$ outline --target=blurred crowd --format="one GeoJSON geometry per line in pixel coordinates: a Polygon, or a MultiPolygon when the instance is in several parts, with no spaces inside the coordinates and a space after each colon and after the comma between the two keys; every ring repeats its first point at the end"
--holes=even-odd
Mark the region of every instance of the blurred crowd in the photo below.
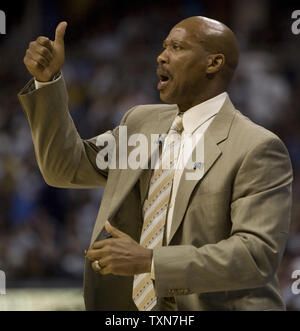
{"type": "Polygon", "coordinates": [[[276,133],[286,144],[292,160],[294,172],[292,221],[290,235],[279,276],[285,299],[290,309],[300,310],[300,297],[291,293],[292,272],[300,268],[300,108],[300,66],[299,62],[300,36],[293,35],[290,28],[292,11],[299,8],[291,2],[285,2],[281,7],[270,0],[235,0],[211,1],[187,0],[131,2],[82,0],[46,1],[18,1],[18,10],[11,11],[7,0],[8,20],[7,36],[0,36],[0,262],[0,268],[6,272],[8,283],[31,279],[35,281],[46,279],[82,280],[84,259],[84,249],[88,248],[91,233],[101,199],[103,190],[68,190],[52,188],[46,185],[37,167],[28,123],[17,99],[17,93],[30,78],[22,62],[28,43],[43,34],[52,37],[57,23],[62,19],[69,21],[66,38],[67,60],[62,71],[68,87],[70,112],[82,138],[90,138],[116,126],[127,109],[135,105],[160,102],[156,87],[156,58],[161,49],[161,44],[171,27],[186,16],[202,15],[218,19],[230,26],[238,36],[241,50],[241,60],[229,92],[235,106],[254,121],[276,133]]]}

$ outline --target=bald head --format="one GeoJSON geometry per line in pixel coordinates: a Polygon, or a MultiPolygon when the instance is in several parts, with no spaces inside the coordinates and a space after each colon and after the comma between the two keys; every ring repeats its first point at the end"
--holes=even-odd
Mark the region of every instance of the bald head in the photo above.
{"type": "Polygon", "coordinates": [[[163,52],[157,57],[158,65],[157,73],[160,80],[158,86],[160,93],[161,100],[167,103],[176,103],[183,112],[191,107],[211,98],[223,92],[227,89],[238,63],[239,54],[237,41],[233,32],[225,25],[219,22],[205,17],[198,16],[188,18],[180,22],[172,28],[169,34],[163,43],[163,52]]]}
{"type": "Polygon", "coordinates": [[[206,51],[212,54],[223,54],[225,58],[224,69],[224,75],[227,77],[223,77],[230,80],[238,64],[239,56],[239,51],[237,39],[231,29],[224,24],[216,20],[200,16],[196,16],[185,19],[177,24],[174,28],[183,28],[190,32],[196,38],[198,42],[202,44],[206,51]]]}

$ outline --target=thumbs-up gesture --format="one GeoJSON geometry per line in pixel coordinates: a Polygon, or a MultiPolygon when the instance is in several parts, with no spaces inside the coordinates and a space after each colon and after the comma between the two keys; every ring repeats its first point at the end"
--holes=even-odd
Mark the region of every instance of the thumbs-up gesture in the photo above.
{"type": "Polygon", "coordinates": [[[24,63],[29,72],[35,77],[37,81],[44,82],[51,81],[56,74],[60,71],[64,63],[65,59],[64,37],[67,26],[67,22],[62,22],[56,27],[55,38],[54,42],[45,37],[41,36],[37,38],[37,40],[30,43],[25,55],[24,59],[24,63]]]}

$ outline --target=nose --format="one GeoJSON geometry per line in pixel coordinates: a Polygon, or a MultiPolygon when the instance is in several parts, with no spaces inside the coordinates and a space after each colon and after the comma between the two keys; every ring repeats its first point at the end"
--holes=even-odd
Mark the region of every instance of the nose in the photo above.
{"type": "Polygon", "coordinates": [[[165,48],[157,58],[157,62],[160,64],[164,64],[169,62],[169,58],[167,52],[167,51],[165,48]]]}

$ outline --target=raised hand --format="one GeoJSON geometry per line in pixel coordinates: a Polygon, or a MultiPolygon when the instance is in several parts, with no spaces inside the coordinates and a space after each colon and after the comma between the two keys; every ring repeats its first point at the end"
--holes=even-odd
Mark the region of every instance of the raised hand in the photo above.
{"type": "Polygon", "coordinates": [[[61,69],[64,63],[65,59],[65,54],[64,39],[65,33],[67,26],[67,22],[62,22],[56,27],[55,37],[54,41],[49,40],[49,38],[42,36],[38,37],[36,41],[30,42],[29,47],[26,52],[24,59],[24,63],[27,69],[38,81],[43,82],[51,81],[54,77],[61,69]]]}

